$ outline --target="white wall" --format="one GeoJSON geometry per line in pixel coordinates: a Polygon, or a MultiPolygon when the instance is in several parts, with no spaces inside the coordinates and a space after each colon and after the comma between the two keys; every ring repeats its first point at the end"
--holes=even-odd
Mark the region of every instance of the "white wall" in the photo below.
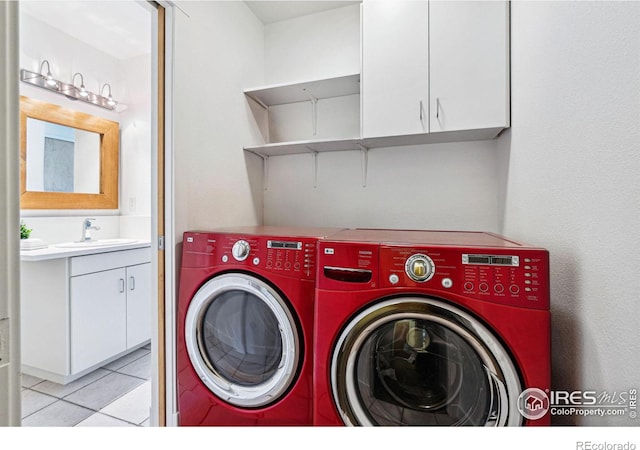
{"type": "MultiPolygon", "coordinates": [[[[640,231],[640,30],[640,2],[512,2],[512,125],[509,145],[501,155],[500,165],[503,182],[501,189],[504,234],[545,246],[550,250],[551,262],[553,389],[619,392],[640,386],[640,360],[638,356],[640,305],[640,231]]],[[[555,419],[556,423],[592,425],[638,425],[627,416],[555,419]]]]}
{"type": "Polygon", "coordinates": [[[265,84],[277,84],[326,78],[360,72],[360,6],[357,4],[270,24],[264,27],[265,84]]]}
{"type": "Polygon", "coordinates": [[[263,26],[243,2],[178,2],[178,6],[183,12],[176,12],[174,56],[174,114],[175,224],[176,242],[182,242],[182,232],[191,229],[209,229],[213,227],[256,224],[262,221],[261,185],[261,161],[256,157],[244,154],[243,146],[261,143],[261,137],[242,89],[263,84],[263,26]]]}
{"type": "Polygon", "coordinates": [[[126,237],[148,239],[150,235],[151,137],[151,87],[149,81],[151,76],[150,55],[126,60],[120,60],[100,51],[46,23],[21,12],[20,17],[20,67],[39,73],[41,61],[48,59],[53,76],[58,80],[70,82],[74,73],[82,73],[87,90],[98,93],[105,82],[111,85],[113,98],[129,107],[124,112],[118,113],[78,101],[73,102],[58,94],[20,82],[20,94],[120,123],[121,136],[120,147],[120,208],[116,210],[21,210],[21,215],[28,227],[33,228],[32,237],[44,239],[47,244],[79,239],[82,221],[86,217],[96,217],[101,230],[93,233],[96,238],[126,237]],[[113,217],[120,214],[123,218],[114,221],[113,217]]]}
{"type": "Polygon", "coordinates": [[[322,153],[318,155],[318,181],[315,189],[312,159],[310,155],[270,157],[268,186],[265,192],[265,223],[271,225],[301,225],[359,227],[375,227],[497,231],[497,193],[496,140],[466,143],[456,143],[369,150],[366,187],[362,186],[361,154],[357,151],[351,152],[322,153]]]}
{"type": "Polygon", "coordinates": [[[125,93],[128,103],[128,108],[121,116],[120,187],[120,209],[121,213],[120,222],[120,232],[123,237],[143,239],[148,239],[151,234],[151,182],[152,178],[151,147],[153,129],[151,109],[152,85],[149,80],[153,76],[151,72],[151,55],[149,54],[122,61],[122,66],[127,84],[125,93]]]}

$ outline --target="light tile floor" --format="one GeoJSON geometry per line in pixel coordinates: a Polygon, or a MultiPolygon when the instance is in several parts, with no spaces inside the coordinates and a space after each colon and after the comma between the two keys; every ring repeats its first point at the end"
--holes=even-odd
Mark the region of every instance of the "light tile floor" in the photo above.
{"type": "Polygon", "coordinates": [[[151,402],[150,371],[151,354],[149,344],[66,385],[62,385],[23,374],[22,379],[22,426],[87,426],[92,427],[105,426],[109,427],[148,426],[151,402]]]}

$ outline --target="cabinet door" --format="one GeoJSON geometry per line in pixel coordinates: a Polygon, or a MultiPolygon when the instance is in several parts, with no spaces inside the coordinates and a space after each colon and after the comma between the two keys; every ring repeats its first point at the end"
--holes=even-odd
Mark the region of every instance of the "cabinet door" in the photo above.
{"type": "Polygon", "coordinates": [[[362,72],[361,76],[362,126],[362,137],[393,136],[428,132],[428,95],[429,91],[428,46],[429,7],[427,1],[379,1],[372,0],[363,2],[362,27],[362,72]]]}
{"type": "Polygon", "coordinates": [[[76,373],[97,364],[126,350],[126,292],[125,269],[121,268],[79,276],[71,277],[71,309],[70,313],[71,333],[71,372],[76,373]]]}
{"type": "Polygon", "coordinates": [[[144,342],[150,339],[151,335],[151,291],[150,287],[151,271],[151,264],[147,263],[134,266],[130,266],[126,268],[127,282],[126,337],[126,342],[127,348],[131,348],[144,342]]]}
{"type": "Polygon", "coordinates": [[[498,1],[430,1],[429,6],[430,83],[430,132],[478,129],[509,126],[509,11],[508,2],[498,1]]]}

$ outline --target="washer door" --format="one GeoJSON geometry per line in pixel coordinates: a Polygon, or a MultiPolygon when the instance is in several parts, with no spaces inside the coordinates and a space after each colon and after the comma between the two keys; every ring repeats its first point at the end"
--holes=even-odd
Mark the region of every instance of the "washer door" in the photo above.
{"type": "Polygon", "coordinates": [[[406,297],[379,302],[368,308],[351,320],[339,337],[332,358],[331,377],[333,397],[344,422],[349,425],[428,425],[447,426],[466,425],[487,426],[520,425],[523,421],[517,409],[517,399],[521,392],[520,379],[508,353],[494,335],[474,317],[461,310],[441,301],[426,298],[406,297]]]}
{"type": "Polygon", "coordinates": [[[245,274],[237,273],[218,276],[205,283],[197,292],[191,302],[187,312],[185,327],[186,346],[193,367],[207,387],[222,400],[236,406],[251,408],[261,407],[277,401],[289,388],[295,380],[299,362],[301,348],[298,328],[288,305],[276,291],[263,281],[245,274]]]}

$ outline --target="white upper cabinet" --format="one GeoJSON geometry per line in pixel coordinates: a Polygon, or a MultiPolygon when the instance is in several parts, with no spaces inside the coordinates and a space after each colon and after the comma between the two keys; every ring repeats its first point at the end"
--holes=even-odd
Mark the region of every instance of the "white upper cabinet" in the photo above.
{"type": "Polygon", "coordinates": [[[430,115],[430,132],[467,130],[487,128],[504,128],[509,126],[509,2],[497,1],[429,1],[430,115]]]}
{"type": "MultiPolygon", "coordinates": [[[[433,133],[450,132],[444,140],[474,139],[474,129],[478,138],[494,137],[509,124],[509,2],[497,1],[394,1],[365,0],[363,4],[362,25],[362,138],[421,134],[428,133],[423,139],[425,143],[439,140],[433,133]]],[[[402,145],[407,139],[399,139],[397,144],[402,145]]]]}
{"type": "Polygon", "coordinates": [[[429,3],[425,1],[376,1],[372,0],[363,2],[362,17],[362,62],[361,85],[362,117],[362,137],[392,136],[422,133],[428,132],[428,98],[429,88],[428,49],[429,3]]]}

